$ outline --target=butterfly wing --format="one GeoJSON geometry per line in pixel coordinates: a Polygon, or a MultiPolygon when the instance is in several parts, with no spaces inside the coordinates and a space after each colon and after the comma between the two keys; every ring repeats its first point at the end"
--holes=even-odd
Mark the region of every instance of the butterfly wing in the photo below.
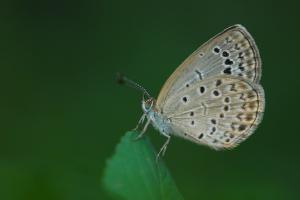
{"type": "Polygon", "coordinates": [[[171,122],[175,135],[179,136],[197,143],[206,145],[215,149],[219,149],[232,148],[251,135],[261,120],[263,115],[264,107],[265,103],[264,98],[264,92],[261,86],[255,83],[250,82],[237,77],[222,75],[201,80],[192,84],[185,90],[181,91],[169,98],[167,100],[165,105],[173,112],[163,113],[171,122]]]}
{"type": "Polygon", "coordinates": [[[166,99],[176,93],[195,82],[209,77],[222,74],[240,77],[250,82],[258,83],[261,76],[261,61],[258,49],[252,37],[244,27],[240,25],[235,25],[228,28],[211,39],[200,47],[193,53],[176,69],[163,86],[157,100],[157,106],[161,109],[163,109],[166,99]]]}

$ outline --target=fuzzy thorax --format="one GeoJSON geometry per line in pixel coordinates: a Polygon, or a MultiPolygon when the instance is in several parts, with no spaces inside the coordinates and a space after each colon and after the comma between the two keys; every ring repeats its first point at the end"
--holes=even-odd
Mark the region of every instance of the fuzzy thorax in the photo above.
{"type": "Polygon", "coordinates": [[[172,132],[171,124],[170,120],[161,114],[155,104],[156,104],[156,100],[154,98],[150,98],[146,100],[144,100],[142,102],[142,107],[143,111],[146,116],[148,120],[150,120],[153,127],[158,130],[161,134],[166,135],[170,135],[172,132]]]}

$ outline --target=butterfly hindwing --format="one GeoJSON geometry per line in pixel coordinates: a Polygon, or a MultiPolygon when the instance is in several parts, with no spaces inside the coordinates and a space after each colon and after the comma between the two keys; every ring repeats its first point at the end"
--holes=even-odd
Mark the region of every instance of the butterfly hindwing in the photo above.
{"type": "Polygon", "coordinates": [[[164,114],[171,122],[174,130],[174,134],[197,143],[203,144],[211,147],[217,149],[233,148],[242,141],[252,134],[262,117],[264,109],[264,93],[262,87],[256,83],[252,83],[243,79],[231,76],[220,75],[202,80],[190,85],[190,86],[167,99],[165,106],[166,109],[164,114]]]}

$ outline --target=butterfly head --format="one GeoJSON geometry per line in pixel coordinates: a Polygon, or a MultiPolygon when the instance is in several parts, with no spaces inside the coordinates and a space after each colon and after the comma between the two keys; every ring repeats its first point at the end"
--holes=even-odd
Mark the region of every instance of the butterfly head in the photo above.
{"type": "Polygon", "coordinates": [[[142,103],[142,108],[145,114],[146,112],[146,114],[149,113],[152,109],[153,111],[153,109],[155,105],[155,99],[151,97],[147,99],[143,98],[142,103]]]}

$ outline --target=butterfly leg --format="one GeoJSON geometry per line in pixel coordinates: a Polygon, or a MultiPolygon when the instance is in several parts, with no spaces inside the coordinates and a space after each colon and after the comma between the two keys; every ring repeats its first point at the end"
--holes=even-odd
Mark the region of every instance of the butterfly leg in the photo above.
{"type": "Polygon", "coordinates": [[[138,123],[134,129],[133,130],[133,131],[137,131],[141,123],[142,125],[146,116],[146,114],[143,114],[141,118],[140,118],[138,123]]]}
{"type": "Polygon", "coordinates": [[[167,139],[163,146],[161,148],[156,157],[156,161],[158,162],[160,156],[164,156],[165,153],[168,145],[170,141],[171,136],[166,134],[162,134],[166,137],[167,137],[167,139]]]}
{"type": "Polygon", "coordinates": [[[140,139],[141,138],[142,138],[146,131],[151,121],[152,120],[148,119],[144,127],[141,132],[135,139],[136,140],[140,139]]]}

